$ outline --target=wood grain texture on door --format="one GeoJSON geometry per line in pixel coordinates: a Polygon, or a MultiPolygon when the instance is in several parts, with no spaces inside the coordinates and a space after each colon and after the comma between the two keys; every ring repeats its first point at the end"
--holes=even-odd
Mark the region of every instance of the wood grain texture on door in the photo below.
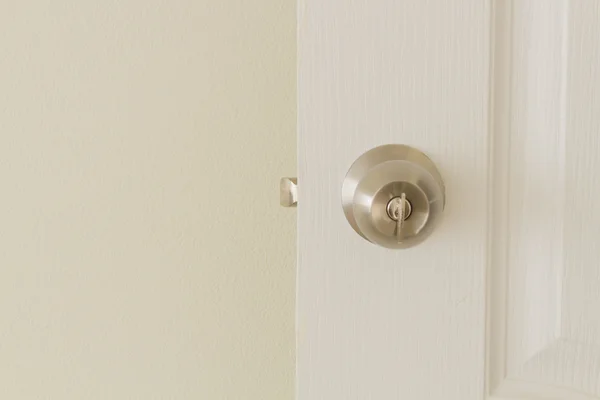
{"type": "Polygon", "coordinates": [[[600,192],[600,4],[595,0],[429,0],[324,1],[300,0],[298,22],[298,77],[299,191],[297,313],[297,399],[417,399],[422,400],[543,399],[600,400],[600,245],[600,208],[594,203],[600,192]],[[388,250],[369,243],[355,233],[344,218],[340,199],[342,180],[353,161],[369,149],[386,143],[403,143],[424,151],[438,166],[445,182],[447,199],[444,221],[424,243],[409,250],[388,250]]]}
{"type": "Polygon", "coordinates": [[[490,1],[477,0],[446,1],[382,0],[372,1],[302,0],[299,7],[298,68],[299,186],[297,332],[297,399],[481,399],[484,389],[485,274],[487,262],[489,143],[490,1]],[[351,229],[342,212],[341,185],[348,168],[358,156],[375,146],[396,142],[416,147],[430,156],[440,169],[447,188],[447,206],[443,223],[423,245],[402,251],[387,250],[365,241],[351,229]]]}
{"type": "Polygon", "coordinates": [[[493,228],[495,240],[491,243],[489,331],[489,386],[491,394],[521,398],[600,399],[600,247],[596,243],[600,235],[600,209],[596,204],[600,184],[600,3],[592,0],[531,0],[498,3],[496,8],[495,95],[495,174],[493,182],[495,203],[493,228]]]}

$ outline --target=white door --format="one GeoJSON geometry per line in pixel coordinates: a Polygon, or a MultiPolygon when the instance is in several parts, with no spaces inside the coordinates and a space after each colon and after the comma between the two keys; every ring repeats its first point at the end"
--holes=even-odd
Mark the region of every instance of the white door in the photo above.
{"type": "Polygon", "coordinates": [[[600,399],[600,244],[600,207],[597,200],[600,190],[600,2],[596,0],[300,0],[298,20],[299,226],[297,309],[297,400],[403,399],[410,400],[555,399],[600,399]],[[442,222],[425,242],[411,249],[391,250],[372,244],[355,233],[344,216],[341,204],[341,184],[351,164],[366,151],[382,144],[406,144],[422,150],[437,164],[446,185],[446,207],[442,222]]]}

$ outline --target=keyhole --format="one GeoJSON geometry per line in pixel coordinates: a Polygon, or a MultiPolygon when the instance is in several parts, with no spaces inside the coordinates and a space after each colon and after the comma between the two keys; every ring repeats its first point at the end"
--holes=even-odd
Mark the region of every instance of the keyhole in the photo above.
{"type": "MultiPolygon", "coordinates": [[[[388,203],[386,211],[389,217],[390,218],[395,221],[398,221],[398,217],[400,213],[400,205],[402,202],[402,198],[400,196],[392,198],[388,203]]],[[[407,220],[410,216],[412,212],[412,206],[409,200],[405,198],[404,207],[404,220],[407,220]]]]}

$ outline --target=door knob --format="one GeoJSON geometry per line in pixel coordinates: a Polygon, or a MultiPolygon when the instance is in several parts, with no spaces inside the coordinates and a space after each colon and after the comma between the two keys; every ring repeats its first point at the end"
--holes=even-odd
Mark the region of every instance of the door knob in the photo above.
{"type": "Polygon", "coordinates": [[[352,228],[361,236],[371,242],[388,248],[399,249],[411,247],[422,242],[431,234],[445,206],[445,190],[442,178],[435,165],[425,154],[414,148],[403,145],[384,145],[370,150],[359,157],[351,166],[344,180],[342,190],[342,202],[345,215],[352,228]]]}

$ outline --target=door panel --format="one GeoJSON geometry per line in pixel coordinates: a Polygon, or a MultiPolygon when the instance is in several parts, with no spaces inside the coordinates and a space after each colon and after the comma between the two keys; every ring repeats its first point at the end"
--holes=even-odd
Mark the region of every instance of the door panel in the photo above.
{"type": "Polygon", "coordinates": [[[600,245],[600,208],[595,204],[600,185],[600,3],[595,0],[453,1],[378,0],[374,1],[302,0],[299,7],[298,38],[299,220],[297,330],[297,399],[504,399],[600,399],[600,245]],[[387,143],[409,144],[427,153],[439,167],[446,185],[447,203],[443,222],[425,243],[408,250],[387,250],[365,241],[354,232],[344,217],[340,200],[343,177],[354,160],[368,149],[387,143]]]}
{"type": "Polygon", "coordinates": [[[490,2],[478,0],[445,1],[335,1],[303,0],[299,9],[299,209],[299,246],[297,324],[297,375],[298,399],[480,399],[484,390],[485,273],[487,264],[489,131],[488,126],[489,90],[490,2]],[[341,184],[351,163],[369,148],[388,143],[409,144],[427,153],[441,170],[447,189],[445,220],[425,243],[409,250],[393,251],[376,246],[357,236],[345,219],[341,203],[341,184]]]}
{"type": "Polygon", "coordinates": [[[595,243],[600,235],[600,210],[595,203],[599,188],[600,120],[600,7],[597,1],[538,1],[512,3],[512,21],[500,20],[498,41],[511,40],[510,51],[497,54],[509,68],[499,70],[497,85],[503,80],[501,73],[510,75],[509,90],[496,91],[497,104],[509,100],[508,129],[495,131],[496,138],[506,132],[509,140],[496,148],[496,152],[508,151],[508,157],[498,157],[495,166],[498,170],[495,198],[501,199],[495,208],[496,216],[508,215],[505,222],[494,226],[498,239],[491,269],[490,387],[493,393],[529,398],[600,398],[600,248],[595,243]],[[507,177],[505,187],[498,184],[504,171],[507,177]]]}

